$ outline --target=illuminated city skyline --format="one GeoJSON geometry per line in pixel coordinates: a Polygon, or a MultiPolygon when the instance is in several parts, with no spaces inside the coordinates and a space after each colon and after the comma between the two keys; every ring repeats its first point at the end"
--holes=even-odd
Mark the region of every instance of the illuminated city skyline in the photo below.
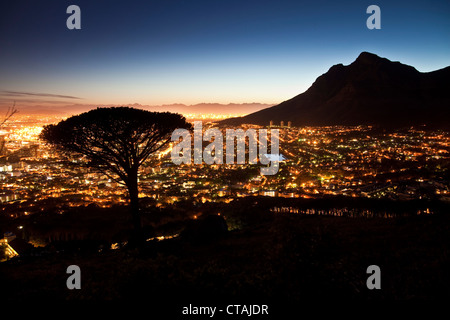
{"type": "MultiPolygon", "coordinates": [[[[290,127],[273,124],[280,132],[280,153],[286,156],[286,161],[280,164],[280,171],[274,176],[260,176],[259,165],[249,164],[247,155],[245,164],[231,164],[209,165],[204,164],[174,165],[170,158],[170,151],[164,150],[153,156],[140,172],[141,190],[140,196],[154,198],[160,206],[188,199],[204,202],[230,201],[240,197],[260,195],[272,197],[295,198],[310,198],[327,196],[344,196],[365,198],[416,199],[423,197],[450,198],[450,191],[446,183],[442,181],[440,165],[450,158],[450,137],[447,131],[424,131],[421,127],[383,132],[368,126],[290,127]],[[226,176],[237,170],[241,173],[230,181],[226,176]]],[[[43,125],[58,121],[57,117],[39,117],[16,115],[6,128],[7,161],[0,165],[0,177],[2,181],[1,202],[5,204],[19,200],[29,202],[58,198],[61,203],[75,206],[92,202],[102,206],[126,202],[125,190],[105,175],[81,166],[76,161],[69,165],[56,153],[38,138],[43,125]]],[[[203,130],[215,127],[215,123],[205,123],[203,130]]],[[[244,125],[243,128],[262,128],[255,125],[244,125]]],[[[34,209],[27,204],[27,212],[34,209]]]]}

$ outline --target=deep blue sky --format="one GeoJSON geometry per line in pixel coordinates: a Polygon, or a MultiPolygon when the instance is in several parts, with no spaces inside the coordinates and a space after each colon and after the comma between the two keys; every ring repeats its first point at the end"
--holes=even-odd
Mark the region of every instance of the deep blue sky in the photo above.
{"type": "Polygon", "coordinates": [[[2,1],[0,9],[0,103],[15,97],[6,91],[50,94],[46,96],[22,95],[22,99],[38,99],[103,104],[122,104],[137,103],[153,105],[175,103],[192,104],[202,102],[239,103],[246,102],[279,103],[306,90],[316,78],[337,63],[349,64],[363,51],[369,51],[389,59],[412,65],[422,72],[432,71],[450,65],[450,1],[298,1],[233,1],[229,0],[189,1],[163,0],[159,1],[39,0],[27,1],[2,1]],[[66,25],[66,7],[76,3],[81,9],[81,30],[67,30],[66,25]],[[366,9],[371,3],[381,7],[381,30],[366,29],[366,9]],[[74,99],[49,95],[73,96],[83,99],[74,99]]]}

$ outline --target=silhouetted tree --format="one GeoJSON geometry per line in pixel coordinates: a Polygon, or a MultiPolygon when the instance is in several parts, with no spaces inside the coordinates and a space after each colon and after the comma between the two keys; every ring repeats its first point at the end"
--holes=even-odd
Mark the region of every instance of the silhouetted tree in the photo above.
{"type": "Polygon", "coordinates": [[[181,115],[167,112],[161,113],[126,107],[114,107],[112,108],[99,108],[69,118],[60,122],[56,125],[45,126],[41,134],[41,138],[55,147],[59,150],[73,154],[84,155],[91,167],[98,169],[115,181],[125,185],[128,190],[130,209],[136,236],[141,237],[141,219],[139,210],[138,185],[138,172],[141,165],[154,153],[159,150],[170,142],[172,131],[178,128],[184,128],[191,129],[191,125],[181,115]]]}

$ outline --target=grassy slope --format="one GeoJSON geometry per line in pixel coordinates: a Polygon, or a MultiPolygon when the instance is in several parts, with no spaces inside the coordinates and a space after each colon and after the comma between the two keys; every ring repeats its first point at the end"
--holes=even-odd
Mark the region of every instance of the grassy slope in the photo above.
{"type": "Polygon", "coordinates": [[[7,293],[7,300],[13,301],[40,300],[50,301],[63,300],[130,300],[141,299],[159,305],[163,303],[187,303],[191,301],[241,303],[250,299],[258,303],[281,301],[290,306],[305,300],[327,301],[339,299],[365,300],[370,299],[444,299],[450,297],[450,246],[449,217],[440,215],[436,216],[390,219],[367,219],[282,215],[278,215],[243,230],[231,232],[227,238],[203,244],[194,244],[172,240],[152,243],[142,252],[125,249],[103,253],[87,254],[61,254],[21,261],[11,261],[0,265],[0,279],[3,293],[7,293]],[[367,278],[366,269],[371,263],[380,266],[382,274],[382,290],[368,290],[365,283],[367,278]],[[68,290],[65,285],[67,277],[66,268],[72,264],[80,265],[82,275],[82,290],[68,290]]]}

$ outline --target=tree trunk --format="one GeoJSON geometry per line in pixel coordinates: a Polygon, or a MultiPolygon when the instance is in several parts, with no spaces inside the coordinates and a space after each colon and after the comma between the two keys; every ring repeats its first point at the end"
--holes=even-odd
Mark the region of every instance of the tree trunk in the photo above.
{"type": "Polygon", "coordinates": [[[133,239],[140,242],[142,240],[142,230],[141,217],[139,207],[139,200],[138,181],[137,170],[134,170],[130,173],[127,185],[128,190],[129,194],[129,206],[133,224],[134,230],[134,235],[133,239]]]}

